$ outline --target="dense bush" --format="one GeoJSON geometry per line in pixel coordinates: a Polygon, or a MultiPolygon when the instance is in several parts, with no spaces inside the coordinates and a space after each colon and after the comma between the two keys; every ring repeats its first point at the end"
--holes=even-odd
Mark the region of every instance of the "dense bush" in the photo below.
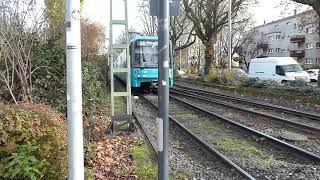
{"type": "Polygon", "coordinates": [[[268,80],[269,81],[263,80],[258,79],[260,78],[249,78],[247,79],[243,79],[243,83],[242,81],[241,86],[245,87],[260,88],[264,88],[274,86],[278,86],[279,84],[277,82],[268,80]]]}
{"type": "Polygon", "coordinates": [[[320,69],[320,64],[313,64],[311,67],[311,69],[320,69]]]}
{"type": "Polygon", "coordinates": [[[225,70],[226,71],[222,71],[220,74],[219,79],[220,82],[225,84],[229,84],[235,81],[236,76],[234,72],[233,71],[225,70]]]}
{"type": "Polygon", "coordinates": [[[52,110],[47,106],[39,104],[24,104],[17,106],[12,106],[0,104],[0,143],[0,179],[65,179],[67,176],[67,150],[66,146],[67,138],[66,122],[58,115],[52,112],[52,110]]]}
{"type": "Polygon", "coordinates": [[[217,82],[219,80],[218,71],[216,68],[211,68],[213,69],[210,69],[209,73],[206,77],[205,75],[204,81],[207,82],[217,82]]]}
{"type": "Polygon", "coordinates": [[[61,40],[62,36],[55,36],[48,40],[45,44],[38,42],[38,43],[34,50],[33,71],[32,77],[33,83],[33,92],[35,102],[42,102],[50,105],[61,111],[66,111],[66,92],[65,94],[66,86],[66,66],[65,49],[61,48],[59,44],[61,40]]]}

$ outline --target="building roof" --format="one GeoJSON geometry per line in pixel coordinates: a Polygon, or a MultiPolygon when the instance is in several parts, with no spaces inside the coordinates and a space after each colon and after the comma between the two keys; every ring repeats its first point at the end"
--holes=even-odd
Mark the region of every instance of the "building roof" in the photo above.
{"type": "Polygon", "coordinates": [[[302,16],[309,13],[315,11],[313,10],[308,10],[306,11],[305,11],[301,13],[299,13],[295,15],[290,16],[280,19],[264,24],[254,27],[253,29],[256,29],[266,26],[273,24],[279,23],[280,22],[287,21],[287,20],[302,16]]]}

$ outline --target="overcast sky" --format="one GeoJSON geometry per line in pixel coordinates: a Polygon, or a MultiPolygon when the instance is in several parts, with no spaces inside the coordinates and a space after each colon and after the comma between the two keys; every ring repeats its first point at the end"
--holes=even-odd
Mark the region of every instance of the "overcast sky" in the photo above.
{"type": "MultiPolygon", "coordinates": [[[[256,25],[260,25],[264,23],[264,21],[269,22],[288,16],[293,15],[294,9],[298,7],[294,4],[284,7],[279,7],[281,0],[258,0],[260,3],[254,7],[250,8],[250,13],[252,13],[256,25]]],[[[83,15],[95,21],[108,25],[109,17],[109,0],[85,0],[84,10],[83,11],[83,15]]],[[[129,26],[134,28],[139,31],[142,31],[142,27],[143,27],[139,18],[138,9],[138,0],[128,0],[129,26]]],[[[123,11],[121,0],[113,0],[115,13],[114,16],[122,16],[119,14],[123,11]]],[[[303,6],[304,7],[299,6],[298,11],[299,12],[307,9],[309,7],[303,6]]]]}

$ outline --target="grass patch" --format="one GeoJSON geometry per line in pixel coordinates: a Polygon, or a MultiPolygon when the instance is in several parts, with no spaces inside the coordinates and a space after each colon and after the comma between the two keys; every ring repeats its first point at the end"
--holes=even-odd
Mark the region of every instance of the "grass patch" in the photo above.
{"type": "Polygon", "coordinates": [[[173,172],[172,177],[171,175],[169,179],[172,180],[183,180],[187,179],[192,176],[192,170],[190,169],[186,169],[188,170],[184,170],[183,172],[173,172]]]}
{"type": "Polygon", "coordinates": [[[134,168],[133,173],[139,177],[139,179],[157,179],[158,170],[157,163],[154,159],[155,159],[155,154],[154,156],[152,147],[149,146],[151,145],[143,144],[141,145],[135,145],[130,148],[130,153],[133,157],[134,161],[134,168]]]}
{"type": "Polygon", "coordinates": [[[223,139],[216,140],[212,142],[213,144],[217,146],[218,149],[229,152],[235,152],[249,154],[255,155],[262,156],[264,155],[262,151],[249,144],[248,142],[243,140],[237,139],[221,138],[223,139]]]}
{"type": "Polygon", "coordinates": [[[231,119],[235,116],[231,113],[224,113],[222,116],[227,119],[231,119]]]}

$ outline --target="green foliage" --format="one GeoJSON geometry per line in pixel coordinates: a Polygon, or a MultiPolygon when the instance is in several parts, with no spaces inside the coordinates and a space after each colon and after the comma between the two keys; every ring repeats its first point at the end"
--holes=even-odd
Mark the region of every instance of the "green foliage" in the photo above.
{"type": "Polygon", "coordinates": [[[235,75],[233,71],[223,71],[221,74],[220,78],[219,76],[219,81],[222,83],[229,84],[233,82],[235,78],[235,75]]]}
{"type": "Polygon", "coordinates": [[[38,152],[40,148],[41,147],[33,145],[29,142],[27,142],[27,143],[17,147],[16,153],[12,153],[10,157],[4,159],[4,170],[3,177],[6,178],[14,179],[19,178],[26,178],[34,180],[37,179],[43,178],[48,169],[50,164],[47,159],[43,158],[39,160],[36,156],[38,156],[38,152]]]}
{"type": "Polygon", "coordinates": [[[88,180],[94,180],[94,174],[92,169],[87,167],[85,167],[85,179],[88,180]]]}
{"type": "Polygon", "coordinates": [[[38,42],[37,46],[33,50],[34,55],[33,66],[33,72],[32,77],[33,83],[34,99],[38,102],[43,102],[52,106],[61,111],[64,111],[66,108],[66,95],[65,91],[66,87],[66,65],[65,50],[59,46],[59,42],[62,37],[60,34],[48,40],[45,44],[38,42]]]}
{"type": "Polygon", "coordinates": [[[135,161],[135,165],[134,174],[138,176],[140,180],[141,179],[157,179],[157,175],[158,171],[157,170],[157,166],[156,162],[150,161],[154,158],[153,156],[151,147],[148,146],[144,144],[145,145],[137,146],[132,146],[130,149],[130,153],[135,161]]]}
{"type": "Polygon", "coordinates": [[[95,64],[90,62],[86,62],[83,66],[83,78],[82,76],[83,82],[83,94],[84,98],[83,102],[85,107],[86,107],[84,111],[89,117],[91,116],[98,111],[99,111],[99,106],[107,102],[105,82],[107,82],[106,81],[103,76],[101,67],[99,67],[95,64]]]}
{"type": "Polygon", "coordinates": [[[245,87],[260,88],[264,88],[272,86],[277,86],[278,84],[277,82],[269,80],[267,81],[261,80],[258,78],[251,78],[247,79],[244,79],[244,80],[241,85],[241,86],[245,87]]]}
{"type": "Polygon", "coordinates": [[[313,64],[310,69],[320,69],[320,64],[313,64]]]}
{"type": "Polygon", "coordinates": [[[242,79],[242,81],[240,85],[240,87],[246,87],[264,89],[264,91],[268,91],[274,93],[278,93],[282,94],[284,93],[288,94],[288,93],[297,95],[302,96],[307,96],[305,95],[311,96],[317,99],[320,99],[320,88],[315,86],[312,86],[305,82],[301,80],[294,81],[290,81],[283,84],[275,82],[276,81],[268,81],[260,80],[257,78],[250,78],[248,79],[242,79]]]}
{"type": "Polygon", "coordinates": [[[264,155],[262,151],[253,146],[246,141],[245,140],[235,139],[223,138],[213,142],[213,144],[217,145],[219,149],[229,152],[237,152],[241,153],[257,155],[262,156],[264,155]]]}
{"type": "Polygon", "coordinates": [[[0,138],[2,143],[0,147],[0,178],[13,177],[20,179],[24,179],[24,177],[44,177],[47,179],[64,179],[67,175],[67,146],[66,148],[67,135],[66,122],[57,115],[52,112],[51,109],[43,105],[40,106],[24,105],[24,107],[16,106],[9,106],[0,104],[0,138]]]}
{"type": "Polygon", "coordinates": [[[297,80],[295,81],[290,81],[285,84],[289,87],[304,87],[308,86],[308,83],[302,80],[297,80]]]}
{"type": "Polygon", "coordinates": [[[204,79],[205,82],[215,82],[219,80],[218,73],[217,69],[216,68],[212,68],[209,72],[209,73],[204,79]]]}

